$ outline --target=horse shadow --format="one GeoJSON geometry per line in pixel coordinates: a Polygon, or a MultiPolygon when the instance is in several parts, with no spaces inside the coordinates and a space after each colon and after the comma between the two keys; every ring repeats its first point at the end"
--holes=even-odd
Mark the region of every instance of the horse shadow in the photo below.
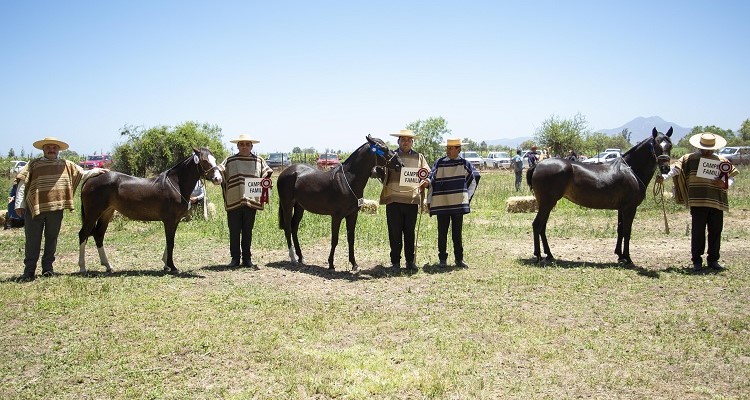
{"type": "Polygon", "coordinates": [[[353,282],[363,280],[372,279],[369,277],[378,277],[370,275],[370,270],[365,270],[361,269],[357,271],[345,270],[332,270],[325,266],[325,267],[314,264],[294,264],[288,261],[279,261],[265,264],[266,267],[271,268],[287,270],[288,271],[302,273],[330,280],[337,279],[353,282]]]}
{"type": "Polygon", "coordinates": [[[635,271],[638,275],[659,280],[661,273],[674,273],[686,275],[711,275],[720,273],[720,271],[704,268],[696,271],[692,266],[686,267],[677,267],[671,266],[663,270],[655,270],[649,269],[633,264],[626,264],[615,262],[598,262],[576,261],[557,259],[546,261],[537,262],[536,258],[529,258],[525,259],[520,259],[521,263],[528,266],[540,268],[559,268],[563,269],[586,268],[608,269],[613,268],[626,269],[635,271]]]}
{"type": "Polygon", "coordinates": [[[454,265],[446,265],[442,266],[438,263],[434,263],[430,264],[424,264],[422,269],[425,273],[430,274],[448,273],[454,271],[463,269],[464,268],[459,268],[454,265]]]}
{"type": "MultiPolygon", "coordinates": [[[[52,277],[38,276],[33,280],[46,279],[54,279],[55,277],[70,276],[76,276],[84,278],[104,278],[127,277],[136,277],[149,276],[156,277],[171,276],[177,278],[205,278],[204,276],[196,274],[190,271],[181,271],[177,273],[173,273],[169,271],[159,270],[119,270],[114,272],[98,271],[88,271],[84,273],[79,272],[65,273],[55,273],[52,277]]],[[[22,279],[19,275],[0,279],[0,283],[8,283],[31,282],[32,280],[26,279],[22,279]]]]}

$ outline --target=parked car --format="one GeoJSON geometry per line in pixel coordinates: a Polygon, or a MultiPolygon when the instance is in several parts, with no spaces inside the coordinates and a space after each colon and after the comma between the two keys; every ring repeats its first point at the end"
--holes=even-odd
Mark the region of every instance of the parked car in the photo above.
{"type": "Polygon", "coordinates": [[[484,168],[502,168],[506,169],[510,168],[511,158],[507,152],[502,151],[500,152],[490,152],[484,159],[484,168]]]}
{"type": "Polygon", "coordinates": [[[291,163],[290,155],[287,153],[271,153],[266,161],[270,168],[279,168],[283,169],[290,165],[291,163]]]}
{"type": "Polygon", "coordinates": [[[13,160],[15,161],[11,161],[11,167],[9,170],[9,175],[14,176],[20,172],[27,163],[27,161],[17,160],[13,160]]]}
{"type": "Polygon", "coordinates": [[[460,153],[460,156],[468,161],[477,169],[483,169],[485,163],[483,157],[479,156],[477,152],[473,151],[465,151],[460,153]]]}
{"type": "Polygon", "coordinates": [[[612,152],[621,153],[621,149],[617,148],[608,148],[603,151],[605,152],[612,152]]]}
{"type": "Polygon", "coordinates": [[[750,146],[728,146],[730,147],[725,147],[718,152],[717,154],[724,157],[728,160],[735,165],[746,165],[750,164],[750,146]]]}
{"type": "Polygon", "coordinates": [[[586,159],[580,162],[587,164],[593,164],[610,163],[614,161],[621,156],[620,152],[609,152],[605,151],[600,153],[597,155],[586,159]]]}
{"type": "Polygon", "coordinates": [[[109,168],[112,163],[112,159],[111,155],[107,154],[108,155],[94,155],[88,156],[81,166],[85,169],[102,168],[109,168]]]}
{"type": "Polygon", "coordinates": [[[340,162],[336,153],[321,153],[318,158],[316,163],[318,168],[323,169],[329,169],[338,166],[340,162]]]}

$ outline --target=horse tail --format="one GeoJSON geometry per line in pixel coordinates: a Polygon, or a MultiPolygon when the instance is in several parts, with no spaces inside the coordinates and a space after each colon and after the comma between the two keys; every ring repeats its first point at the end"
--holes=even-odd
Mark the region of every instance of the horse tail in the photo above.
{"type": "Polygon", "coordinates": [[[532,179],[532,178],[536,165],[532,166],[527,170],[526,176],[526,180],[528,185],[531,191],[532,190],[533,192],[532,179]]]}

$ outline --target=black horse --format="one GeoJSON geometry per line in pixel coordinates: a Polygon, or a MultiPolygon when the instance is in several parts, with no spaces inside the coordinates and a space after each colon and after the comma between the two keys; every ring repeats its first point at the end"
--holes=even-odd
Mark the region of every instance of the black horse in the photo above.
{"type": "Polygon", "coordinates": [[[334,254],[338,241],[339,231],[342,219],[346,219],[347,238],[350,262],[354,271],[358,269],[354,254],[354,238],[356,223],[363,196],[363,191],[374,167],[382,161],[384,166],[399,170],[403,165],[397,154],[388,148],[383,141],[367,135],[367,141],[349,156],[340,166],[324,172],[305,164],[295,164],[285,169],[279,176],[277,183],[279,198],[279,227],[284,230],[291,263],[304,262],[298,238],[299,225],[305,210],[322,215],[332,215],[331,226],[332,233],[330,254],[328,260],[329,268],[334,270],[334,254]],[[292,249],[292,238],[294,245],[292,249]]]}
{"type": "Polygon", "coordinates": [[[216,184],[220,184],[222,179],[217,169],[216,159],[208,149],[195,149],[192,154],[173,167],[152,179],[135,177],[112,171],[87,180],[83,186],[81,193],[83,226],[79,232],[79,262],[80,272],[85,273],[85,246],[89,236],[94,236],[101,264],[106,266],[107,272],[111,272],[112,268],[104,250],[103,241],[108,225],[115,211],[119,212],[130,219],[144,221],[163,221],[165,230],[166,245],[163,257],[164,269],[173,272],[178,271],[173,262],[174,238],[178,224],[188,210],[190,195],[202,175],[216,184]]]}
{"type": "Polygon", "coordinates": [[[611,164],[584,164],[561,159],[547,159],[528,170],[526,178],[529,186],[533,191],[538,205],[538,213],[533,222],[534,252],[537,262],[541,261],[540,236],[548,261],[553,259],[546,237],[546,228],[550,213],[558,201],[563,197],[581,206],[598,209],[618,209],[617,242],[614,253],[618,255],[618,262],[632,264],[629,252],[629,243],[633,221],[639,204],[645,199],[646,191],[657,165],[663,170],[668,167],[672,145],[670,137],[674,131],[671,127],[665,135],[654,128],[650,137],[639,143],[611,164]]]}

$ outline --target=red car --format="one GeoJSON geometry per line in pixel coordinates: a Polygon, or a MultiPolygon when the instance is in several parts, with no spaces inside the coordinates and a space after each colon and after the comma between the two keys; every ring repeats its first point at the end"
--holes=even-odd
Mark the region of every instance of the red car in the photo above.
{"type": "Polygon", "coordinates": [[[340,163],[337,154],[333,153],[322,153],[317,160],[317,167],[321,169],[329,169],[338,166],[340,163]]]}
{"type": "Polygon", "coordinates": [[[109,168],[112,163],[112,159],[111,155],[107,154],[108,155],[96,155],[88,156],[86,160],[79,163],[84,169],[103,168],[109,168]]]}

